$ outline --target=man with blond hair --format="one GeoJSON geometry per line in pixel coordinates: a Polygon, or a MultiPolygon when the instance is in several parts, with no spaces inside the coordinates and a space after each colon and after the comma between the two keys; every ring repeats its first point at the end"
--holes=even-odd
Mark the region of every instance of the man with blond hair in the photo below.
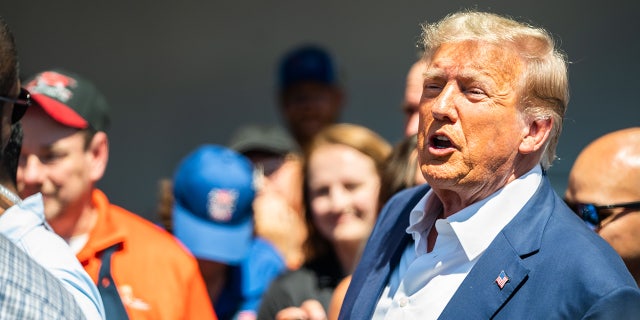
{"type": "Polygon", "coordinates": [[[640,315],[640,291],[621,260],[608,244],[585,226],[554,191],[545,173],[554,159],[556,146],[568,100],[568,84],[565,57],[555,48],[551,35],[544,30],[491,13],[465,11],[450,15],[437,23],[423,25],[425,70],[422,98],[419,110],[418,153],[420,168],[428,184],[401,192],[389,201],[381,213],[348,289],[340,315],[344,319],[556,319],[598,318],[627,319],[640,315]]]}

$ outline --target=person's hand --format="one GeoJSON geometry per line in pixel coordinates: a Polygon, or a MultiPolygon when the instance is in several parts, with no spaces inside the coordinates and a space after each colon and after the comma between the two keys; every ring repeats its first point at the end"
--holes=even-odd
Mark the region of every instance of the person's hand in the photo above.
{"type": "Polygon", "coordinates": [[[320,302],[316,300],[307,300],[299,307],[291,307],[281,310],[276,316],[276,320],[326,320],[327,316],[325,311],[320,302]]]}

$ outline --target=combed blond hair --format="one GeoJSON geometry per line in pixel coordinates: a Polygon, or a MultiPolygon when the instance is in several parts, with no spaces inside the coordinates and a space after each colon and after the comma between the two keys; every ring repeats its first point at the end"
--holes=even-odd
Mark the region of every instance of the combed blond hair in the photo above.
{"type": "Polygon", "coordinates": [[[422,25],[422,35],[421,40],[424,51],[424,59],[429,62],[433,55],[442,44],[469,41],[476,41],[485,42],[501,46],[513,46],[525,64],[525,71],[521,78],[520,105],[525,116],[535,119],[552,119],[552,129],[540,161],[544,169],[549,169],[556,156],[556,149],[563,120],[569,100],[568,74],[566,56],[556,46],[551,34],[544,29],[491,13],[471,11],[463,11],[449,15],[440,21],[430,24],[426,23],[422,25]]]}

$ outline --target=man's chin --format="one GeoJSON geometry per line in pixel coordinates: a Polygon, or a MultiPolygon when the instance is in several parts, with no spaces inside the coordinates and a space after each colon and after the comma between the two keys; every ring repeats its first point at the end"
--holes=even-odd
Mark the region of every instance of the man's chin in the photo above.
{"type": "Polygon", "coordinates": [[[61,211],[59,210],[57,205],[53,204],[48,204],[45,200],[44,204],[45,210],[45,217],[46,219],[49,223],[54,222],[60,218],[61,216],[61,211]]]}
{"type": "Polygon", "coordinates": [[[459,182],[461,176],[458,172],[447,170],[448,168],[444,166],[431,166],[422,172],[425,179],[429,185],[435,188],[439,187],[443,187],[453,185],[459,182]]]}

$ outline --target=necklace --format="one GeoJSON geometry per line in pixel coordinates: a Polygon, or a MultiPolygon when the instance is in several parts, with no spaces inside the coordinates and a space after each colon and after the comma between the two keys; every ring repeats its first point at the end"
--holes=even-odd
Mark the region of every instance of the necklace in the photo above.
{"type": "Polygon", "coordinates": [[[0,185],[0,195],[3,195],[4,197],[15,205],[21,204],[22,203],[22,199],[14,193],[9,190],[1,184],[0,185]]]}

